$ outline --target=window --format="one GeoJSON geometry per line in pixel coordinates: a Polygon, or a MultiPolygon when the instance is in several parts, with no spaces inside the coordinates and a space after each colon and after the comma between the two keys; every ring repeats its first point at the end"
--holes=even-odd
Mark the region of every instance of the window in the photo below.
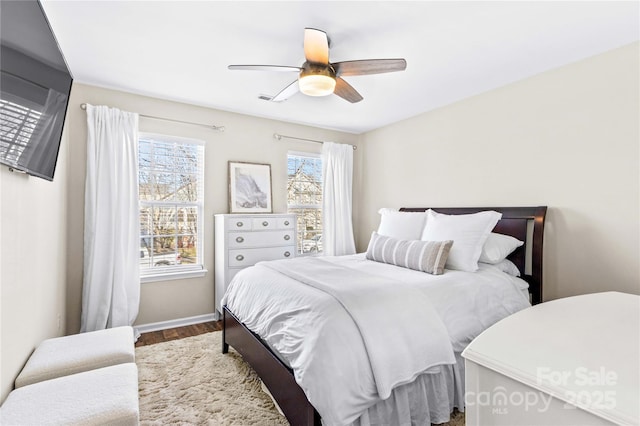
{"type": "Polygon", "coordinates": [[[319,154],[305,153],[290,153],[288,155],[288,170],[287,193],[288,213],[295,213],[297,217],[298,253],[302,254],[322,252],[322,161],[319,154]]]}
{"type": "Polygon", "coordinates": [[[204,275],[202,245],[204,158],[204,146],[201,141],[157,135],[141,135],[139,142],[139,186],[140,208],[140,269],[142,282],[148,281],[204,275]]]}

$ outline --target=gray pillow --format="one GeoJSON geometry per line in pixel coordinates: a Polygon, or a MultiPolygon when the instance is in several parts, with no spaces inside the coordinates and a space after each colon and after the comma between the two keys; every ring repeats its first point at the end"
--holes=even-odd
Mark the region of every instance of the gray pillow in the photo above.
{"type": "Polygon", "coordinates": [[[429,273],[435,275],[442,274],[451,248],[453,244],[453,240],[440,241],[401,240],[380,235],[373,231],[366,255],[367,259],[429,273]]]}

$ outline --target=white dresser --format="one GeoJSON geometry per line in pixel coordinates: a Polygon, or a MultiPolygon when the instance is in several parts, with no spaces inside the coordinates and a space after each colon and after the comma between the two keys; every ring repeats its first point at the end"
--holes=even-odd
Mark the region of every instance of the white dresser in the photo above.
{"type": "Polygon", "coordinates": [[[505,318],[486,330],[470,343],[462,354],[465,359],[466,405],[466,425],[611,425],[640,425],[640,296],[615,292],[606,292],[564,298],[536,305],[505,318]]]}
{"type": "Polygon", "coordinates": [[[296,216],[292,214],[216,214],[215,219],[215,305],[218,314],[222,312],[221,301],[228,285],[237,272],[260,261],[293,258],[296,254],[296,216]]]}

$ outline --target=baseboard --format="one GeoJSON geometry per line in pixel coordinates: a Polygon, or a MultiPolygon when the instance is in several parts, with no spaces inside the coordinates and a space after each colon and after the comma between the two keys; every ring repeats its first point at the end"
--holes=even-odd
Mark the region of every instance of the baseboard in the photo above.
{"type": "Polygon", "coordinates": [[[140,333],[144,333],[162,330],[184,326],[217,320],[216,314],[213,313],[207,314],[190,317],[182,318],[171,320],[139,325],[134,325],[134,328],[140,333]]]}

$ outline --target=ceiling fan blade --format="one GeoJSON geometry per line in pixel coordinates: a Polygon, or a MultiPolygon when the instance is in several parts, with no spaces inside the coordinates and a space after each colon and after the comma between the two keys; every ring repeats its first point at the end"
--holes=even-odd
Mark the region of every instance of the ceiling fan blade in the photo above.
{"type": "Polygon", "coordinates": [[[334,94],[352,103],[360,102],[363,98],[354,88],[343,79],[338,77],[336,80],[336,84],[334,94]]]}
{"type": "Polygon", "coordinates": [[[311,28],[305,28],[304,39],[304,49],[305,57],[308,62],[326,64],[328,64],[329,58],[329,41],[325,32],[323,31],[311,28]]]}
{"type": "Polygon", "coordinates": [[[337,76],[350,76],[376,74],[406,70],[406,59],[398,58],[396,59],[377,59],[363,60],[345,61],[332,64],[337,76]]]}
{"type": "Polygon", "coordinates": [[[299,67],[288,66],[270,65],[229,65],[228,68],[230,70],[238,70],[265,71],[288,72],[300,72],[302,69],[299,67]]]}
{"type": "Polygon", "coordinates": [[[272,102],[281,102],[286,100],[292,96],[299,92],[299,87],[298,80],[296,80],[290,84],[282,90],[271,99],[272,102]]]}

